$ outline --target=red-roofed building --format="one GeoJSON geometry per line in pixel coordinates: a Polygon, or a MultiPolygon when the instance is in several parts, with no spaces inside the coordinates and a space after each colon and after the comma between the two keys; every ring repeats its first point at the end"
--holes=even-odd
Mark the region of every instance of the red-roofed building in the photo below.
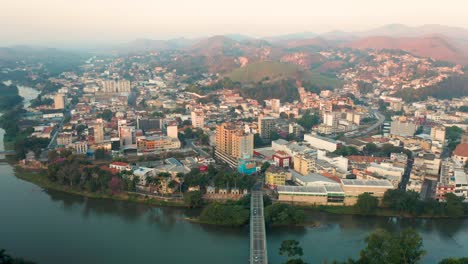
{"type": "Polygon", "coordinates": [[[126,170],[131,170],[131,168],[129,164],[124,162],[120,162],[116,161],[109,164],[109,168],[114,169],[115,169],[119,172],[126,170]]]}
{"type": "Polygon", "coordinates": [[[111,173],[113,175],[117,174],[119,171],[117,169],[108,167],[109,166],[103,165],[99,167],[102,170],[107,171],[111,173]]]}
{"type": "Polygon", "coordinates": [[[273,161],[275,161],[279,168],[280,167],[291,167],[292,163],[292,157],[287,154],[286,152],[282,151],[277,151],[272,157],[273,161]]]}
{"type": "Polygon", "coordinates": [[[463,164],[465,164],[468,159],[468,143],[462,143],[457,145],[453,153],[453,157],[455,158],[463,164]]]}
{"type": "Polygon", "coordinates": [[[341,181],[341,179],[340,178],[336,176],[331,173],[327,172],[325,172],[325,171],[320,174],[326,177],[338,183],[342,182],[341,181]]]}

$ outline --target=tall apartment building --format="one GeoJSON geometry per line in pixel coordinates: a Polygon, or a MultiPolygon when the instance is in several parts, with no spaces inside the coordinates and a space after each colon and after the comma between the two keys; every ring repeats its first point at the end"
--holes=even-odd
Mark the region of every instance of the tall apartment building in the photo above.
{"type": "Polygon", "coordinates": [[[260,137],[266,142],[270,142],[271,140],[271,135],[274,131],[275,127],[275,121],[276,119],[272,117],[265,117],[259,116],[258,119],[258,128],[260,137]]]}
{"type": "Polygon", "coordinates": [[[152,130],[162,130],[162,119],[158,118],[143,118],[139,117],[141,118],[137,118],[137,129],[140,129],[145,133],[152,130]]]}
{"type": "Polygon", "coordinates": [[[135,147],[136,145],[136,134],[135,127],[133,126],[127,126],[127,124],[126,120],[119,120],[118,123],[118,129],[120,141],[120,145],[123,147],[135,147]]]}
{"type": "Polygon", "coordinates": [[[216,149],[215,153],[216,157],[226,162],[233,167],[237,166],[237,159],[246,156],[253,156],[253,134],[249,133],[245,133],[242,128],[230,123],[224,123],[217,126],[215,139],[216,143],[216,149]]]}
{"type": "Polygon", "coordinates": [[[323,117],[323,124],[327,126],[334,128],[332,129],[337,129],[339,122],[339,118],[340,120],[341,113],[337,112],[324,112],[323,117]]]}
{"type": "Polygon", "coordinates": [[[431,139],[435,141],[438,141],[444,143],[445,141],[445,127],[443,126],[435,126],[431,128],[431,139]]]}
{"type": "Polygon", "coordinates": [[[54,97],[54,109],[64,109],[65,107],[65,95],[60,93],[57,93],[54,97]]]}
{"type": "Polygon", "coordinates": [[[414,123],[410,121],[406,120],[400,120],[396,119],[391,122],[390,133],[390,134],[399,136],[408,137],[414,136],[415,133],[417,129],[417,125],[414,123]]]}
{"type": "Polygon", "coordinates": [[[112,80],[105,80],[101,82],[102,92],[107,93],[127,93],[131,91],[130,81],[126,80],[116,80],[118,81],[112,80]]]}
{"type": "Polygon", "coordinates": [[[103,120],[101,119],[96,119],[96,120],[92,125],[91,123],[91,127],[93,130],[94,142],[98,144],[103,142],[104,140],[104,127],[103,120]]]}
{"type": "Polygon", "coordinates": [[[278,113],[280,112],[281,104],[281,103],[280,99],[271,99],[270,101],[272,110],[274,111],[272,112],[278,113]]]}
{"type": "Polygon", "coordinates": [[[178,129],[177,124],[169,124],[167,127],[167,136],[171,138],[178,138],[178,129]]]}
{"type": "Polygon", "coordinates": [[[192,126],[195,128],[203,128],[204,126],[204,115],[203,111],[199,110],[195,110],[191,112],[191,116],[192,126]]]}

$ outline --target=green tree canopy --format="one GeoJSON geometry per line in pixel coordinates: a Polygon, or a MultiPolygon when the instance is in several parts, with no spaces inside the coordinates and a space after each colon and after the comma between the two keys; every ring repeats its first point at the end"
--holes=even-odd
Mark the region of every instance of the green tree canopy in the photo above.
{"type": "Polygon", "coordinates": [[[363,193],[358,196],[357,202],[355,206],[359,212],[360,213],[364,215],[370,215],[374,213],[378,207],[378,199],[370,194],[368,193],[363,193]]]}

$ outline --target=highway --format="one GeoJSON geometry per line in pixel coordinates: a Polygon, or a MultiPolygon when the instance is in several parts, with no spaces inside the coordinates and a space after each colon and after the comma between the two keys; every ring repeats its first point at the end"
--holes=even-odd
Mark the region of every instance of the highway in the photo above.
{"type": "Polygon", "coordinates": [[[377,122],[366,129],[362,131],[355,133],[357,134],[352,134],[352,137],[356,137],[361,136],[368,134],[383,124],[385,120],[385,116],[378,112],[379,111],[374,111],[374,114],[378,120],[377,122]]]}
{"type": "Polygon", "coordinates": [[[251,206],[250,229],[250,263],[264,264],[268,263],[266,241],[266,232],[265,228],[263,200],[263,195],[262,191],[256,190],[252,191],[251,198],[251,206]]]}

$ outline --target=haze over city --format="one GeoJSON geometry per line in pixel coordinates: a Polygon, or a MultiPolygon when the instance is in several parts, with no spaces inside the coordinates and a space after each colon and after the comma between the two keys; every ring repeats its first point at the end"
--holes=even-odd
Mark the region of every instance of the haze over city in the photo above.
{"type": "Polygon", "coordinates": [[[30,0],[11,1],[7,0],[2,3],[0,21],[0,46],[19,45],[44,45],[65,47],[72,46],[122,43],[138,38],[165,39],[181,37],[195,38],[221,34],[232,34],[236,33],[256,37],[261,37],[300,32],[308,32],[323,33],[336,30],[345,31],[360,31],[395,23],[416,26],[427,24],[440,24],[450,26],[468,28],[467,13],[468,3],[464,0],[434,1],[416,0],[412,1],[400,0],[383,2],[370,0],[347,1],[343,0],[317,1],[295,0],[286,2],[265,0],[253,1],[248,0],[232,1],[203,0],[199,1],[184,0],[164,1],[134,0],[46,0],[42,1],[30,0]]]}
{"type": "Polygon", "coordinates": [[[117,264],[140,263],[307,264],[324,263],[347,264],[468,264],[468,0],[289,0],[0,0],[0,201],[0,264],[117,264]]]}

